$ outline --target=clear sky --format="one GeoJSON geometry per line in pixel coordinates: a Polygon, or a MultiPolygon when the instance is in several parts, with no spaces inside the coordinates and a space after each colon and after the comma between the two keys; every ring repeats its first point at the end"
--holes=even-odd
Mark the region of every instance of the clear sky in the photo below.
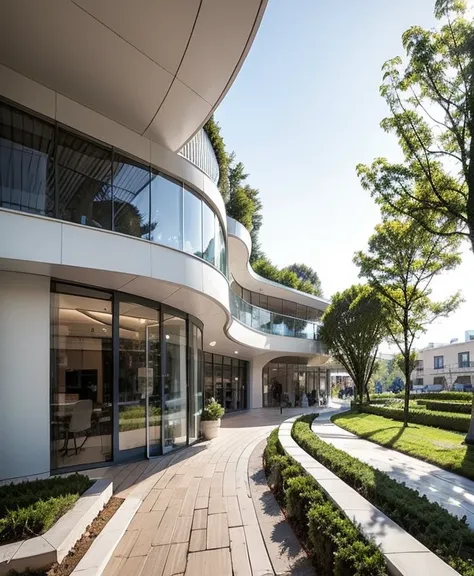
{"type": "MultiPolygon", "coordinates": [[[[233,150],[250,174],[248,182],[259,189],[263,203],[264,224],[260,236],[263,249],[275,264],[281,266],[301,261],[314,268],[320,276],[326,298],[358,281],[358,271],[352,262],[354,251],[366,248],[367,240],[379,218],[378,210],[368,192],[362,190],[355,171],[358,162],[370,163],[374,157],[385,156],[393,161],[399,159],[400,154],[396,140],[382,131],[379,124],[387,112],[386,104],[379,94],[382,64],[391,57],[402,54],[401,35],[411,24],[434,27],[433,0],[269,0],[262,24],[244,66],[216,114],[229,150],[233,150]]],[[[462,291],[465,302],[455,314],[432,325],[416,344],[423,346],[431,342],[448,342],[452,338],[464,339],[464,330],[474,329],[474,256],[466,245],[463,255],[463,264],[454,271],[439,277],[434,285],[434,297],[442,297],[458,290],[462,291]]]]}

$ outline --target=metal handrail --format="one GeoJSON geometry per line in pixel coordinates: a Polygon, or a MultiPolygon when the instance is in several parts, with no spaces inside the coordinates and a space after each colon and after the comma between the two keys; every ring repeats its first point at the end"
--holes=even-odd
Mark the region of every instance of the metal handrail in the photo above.
{"type": "Polygon", "coordinates": [[[232,316],[244,324],[258,331],[270,334],[284,336],[315,340],[319,340],[319,331],[320,323],[277,313],[250,304],[241,298],[234,292],[230,289],[230,305],[232,316]]]}
{"type": "Polygon", "coordinates": [[[211,142],[205,131],[202,129],[195,134],[195,135],[178,153],[196,166],[201,170],[216,184],[219,182],[219,165],[211,142]]]}

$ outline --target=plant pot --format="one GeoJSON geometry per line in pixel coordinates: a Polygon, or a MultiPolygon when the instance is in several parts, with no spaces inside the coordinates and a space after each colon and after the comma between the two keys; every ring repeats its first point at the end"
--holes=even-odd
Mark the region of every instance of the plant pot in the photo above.
{"type": "Polygon", "coordinates": [[[207,420],[201,422],[201,430],[205,440],[211,440],[217,437],[219,433],[219,430],[221,422],[219,418],[219,420],[207,420]]]}

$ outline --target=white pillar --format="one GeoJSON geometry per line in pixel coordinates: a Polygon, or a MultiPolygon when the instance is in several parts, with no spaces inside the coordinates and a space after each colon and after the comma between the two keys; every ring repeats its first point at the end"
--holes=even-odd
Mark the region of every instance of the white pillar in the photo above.
{"type": "Polygon", "coordinates": [[[20,478],[49,476],[50,467],[50,424],[49,420],[50,386],[50,277],[0,271],[0,483],[20,478]]]}

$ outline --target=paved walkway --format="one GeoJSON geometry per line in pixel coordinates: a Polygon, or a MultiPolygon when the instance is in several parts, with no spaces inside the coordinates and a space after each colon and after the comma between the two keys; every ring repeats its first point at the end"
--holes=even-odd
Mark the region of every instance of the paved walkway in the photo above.
{"type": "Polygon", "coordinates": [[[107,566],[103,576],[201,576],[205,574],[220,576],[233,576],[312,575],[313,570],[309,561],[283,516],[267,485],[262,468],[262,454],[266,438],[272,429],[288,417],[305,411],[301,409],[285,409],[282,416],[277,409],[259,409],[230,416],[223,420],[219,438],[209,442],[202,442],[172,455],[154,460],[89,472],[92,477],[113,477],[116,495],[125,497],[142,484],[143,489],[143,501],[107,566]]]}
{"type": "Polygon", "coordinates": [[[321,439],[348,453],[358,459],[386,473],[397,481],[401,482],[423,494],[432,502],[436,502],[457,517],[467,516],[467,521],[474,530],[474,482],[453,473],[441,469],[433,465],[393,450],[378,445],[367,440],[362,439],[330,422],[331,412],[326,412],[313,422],[312,429],[321,439]]]}

